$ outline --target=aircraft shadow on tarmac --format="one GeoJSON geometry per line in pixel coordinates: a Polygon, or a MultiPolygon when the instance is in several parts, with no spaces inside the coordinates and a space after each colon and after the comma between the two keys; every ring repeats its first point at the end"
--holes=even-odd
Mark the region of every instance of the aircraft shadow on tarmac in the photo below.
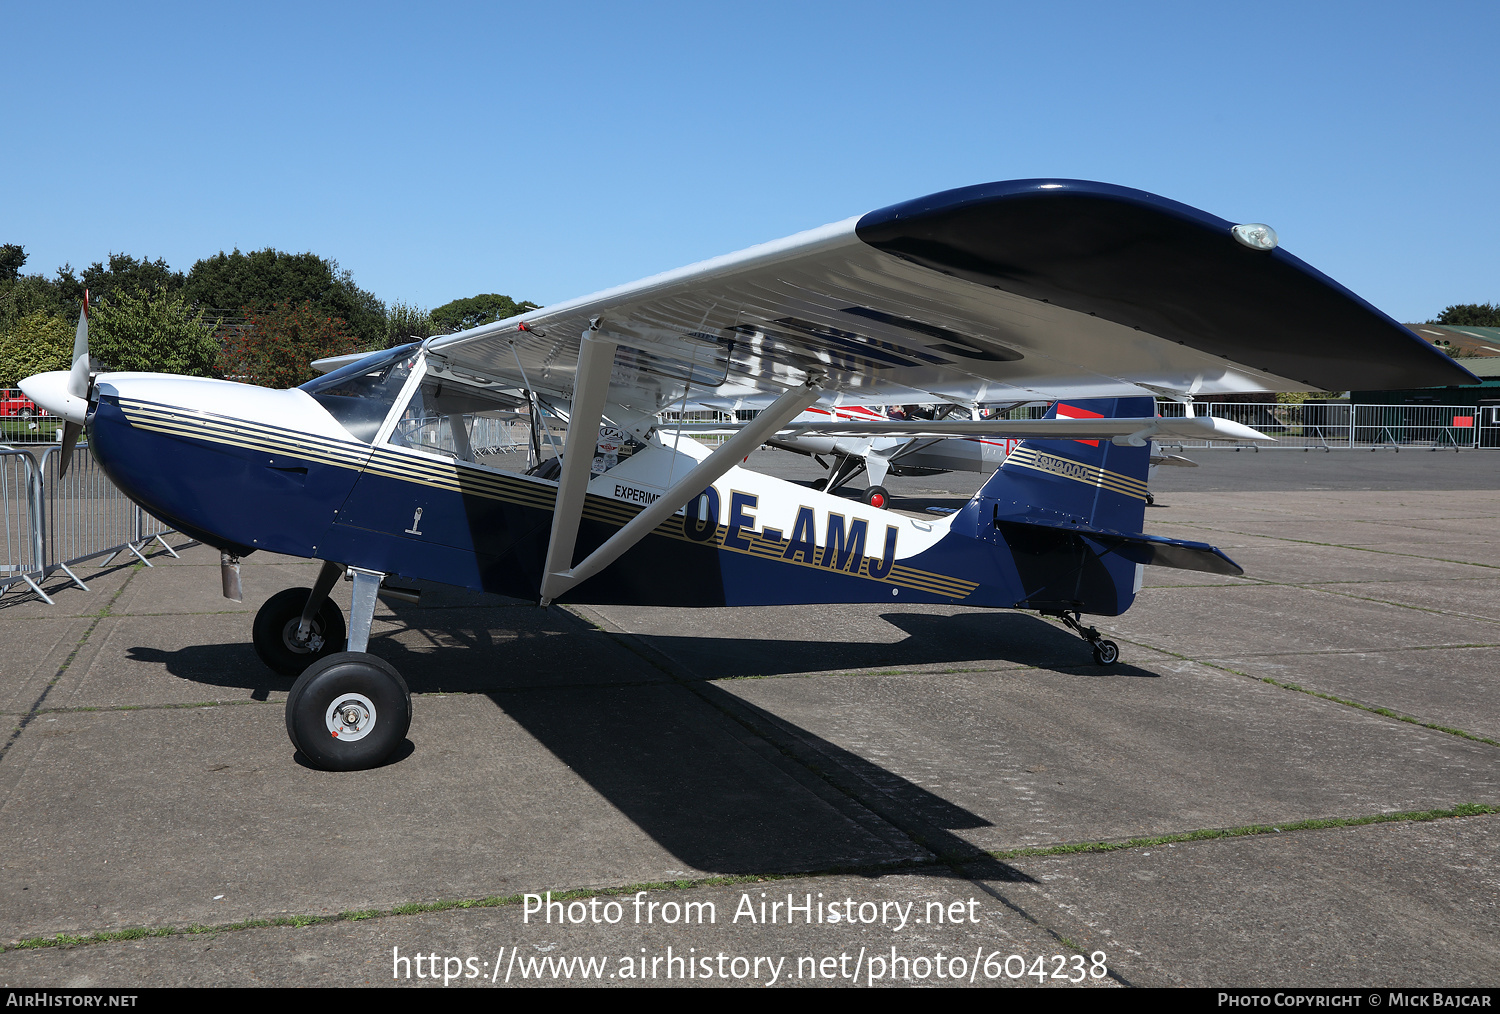
{"type": "Polygon", "coordinates": [[[705,679],[784,675],[906,666],[950,664],[961,668],[973,663],[986,663],[985,668],[1025,666],[1090,677],[1155,677],[1159,674],[1124,663],[1105,669],[1093,665],[1089,646],[1081,639],[1035,616],[1010,612],[990,611],[948,615],[896,612],[881,613],[881,619],[909,635],[895,642],[833,640],[803,641],[772,638],[726,638],[685,634],[641,634],[637,638],[705,679]]]}
{"type": "MultiPolygon", "coordinates": [[[[714,678],[898,665],[995,661],[1043,668],[1067,678],[1097,678],[1103,670],[1086,665],[1088,648],[1080,640],[1033,616],[997,613],[958,614],[886,613],[882,617],[909,635],[897,643],[777,641],[701,636],[643,636],[640,640],[687,666],[700,679],[671,679],[605,634],[561,612],[487,610],[489,629],[454,629],[459,610],[402,607],[397,618],[443,646],[437,651],[412,650],[389,632],[371,639],[371,651],[397,665],[414,693],[481,693],[646,834],[689,867],[728,874],[864,867],[916,855],[911,839],[943,858],[997,879],[1024,877],[955,833],[991,825],[990,821],[713,683],[714,678]],[[494,628],[530,624],[524,636],[494,628]],[[561,661],[560,672],[546,673],[548,658],[561,661]]],[[[249,689],[257,700],[293,682],[268,671],[244,642],[163,650],[143,646],[130,649],[129,660],[161,666],[178,678],[210,686],[249,689]]],[[[1108,670],[1109,674],[1155,675],[1129,666],[1108,670]]],[[[418,748],[407,747],[392,760],[399,765],[418,748]]]]}
{"type": "MultiPolygon", "coordinates": [[[[1093,665],[1084,641],[1033,615],[995,611],[952,615],[888,612],[879,617],[907,634],[901,641],[803,640],[680,634],[631,635],[701,680],[929,665],[1031,667],[1074,678],[1158,678],[1151,670],[1124,663],[1105,669],[1093,665]]],[[[403,631],[386,631],[371,637],[370,651],[395,665],[414,693],[477,693],[534,688],[658,682],[664,678],[656,669],[612,643],[607,635],[560,611],[420,609],[402,606],[395,613],[407,631],[418,631],[436,650],[413,650],[397,638],[403,631]]],[[[128,660],[162,666],[173,676],[205,685],[251,690],[253,699],[264,700],[270,691],[290,689],[292,678],[275,675],[261,663],[250,642],[194,645],[171,651],[141,645],[128,649],[128,660]]]]}
{"type": "Polygon", "coordinates": [[[497,693],[489,695],[499,708],[653,840],[690,867],[727,874],[866,867],[919,856],[915,848],[859,811],[869,809],[938,855],[967,864],[983,863],[994,877],[1016,879],[1023,875],[989,857],[954,831],[988,826],[990,822],[892,772],[705,682],[691,689],[675,684],[567,693],[497,693]],[[757,734],[764,732],[791,757],[782,756],[757,734]],[[842,796],[854,794],[865,808],[842,796]]]}

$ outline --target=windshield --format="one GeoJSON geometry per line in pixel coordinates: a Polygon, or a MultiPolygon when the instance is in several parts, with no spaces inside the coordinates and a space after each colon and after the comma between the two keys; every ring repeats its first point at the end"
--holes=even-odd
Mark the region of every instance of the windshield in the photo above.
{"type": "Polygon", "coordinates": [[[311,395],[356,439],[371,443],[415,364],[418,342],[379,352],[302,385],[299,389],[311,395]]]}

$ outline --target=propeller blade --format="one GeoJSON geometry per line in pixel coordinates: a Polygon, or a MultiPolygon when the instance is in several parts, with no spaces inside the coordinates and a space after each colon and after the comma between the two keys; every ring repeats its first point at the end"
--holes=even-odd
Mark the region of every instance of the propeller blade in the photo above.
{"type": "Polygon", "coordinates": [[[85,289],[84,300],[76,332],[72,361],[67,387],[67,392],[74,397],[88,403],[90,365],[87,322],[88,302],[88,293],[85,289]]]}
{"type": "Polygon", "coordinates": [[[63,430],[58,473],[59,478],[66,474],[79,436],[84,428],[81,424],[70,421],[65,421],[63,430]]]}

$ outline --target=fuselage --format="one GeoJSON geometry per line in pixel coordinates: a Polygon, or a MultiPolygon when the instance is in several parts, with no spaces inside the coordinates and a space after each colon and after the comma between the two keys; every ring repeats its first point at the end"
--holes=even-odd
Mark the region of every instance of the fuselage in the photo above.
{"type": "MultiPolygon", "coordinates": [[[[104,374],[87,427],[93,453],[118,487],[148,510],[193,538],[238,554],[259,550],[322,560],[525,598],[538,596],[558,483],[353,434],[302,389],[274,390],[223,381],[150,374],[104,374]]],[[[1065,608],[1112,615],[1129,607],[1139,567],[1116,557],[1047,548],[1014,550],[990,515],[998,510],[981,494],[955,514],[927,519],[875,508],[736,466],[604,571],[574,588],[565,601],[697,606],[854,602],[912,602],[1031,608],[1065,608]]],[[[710,452],[690,439],[656,435],[646,447],[591,480],[575,559],[588,554],[710,452]]]]}

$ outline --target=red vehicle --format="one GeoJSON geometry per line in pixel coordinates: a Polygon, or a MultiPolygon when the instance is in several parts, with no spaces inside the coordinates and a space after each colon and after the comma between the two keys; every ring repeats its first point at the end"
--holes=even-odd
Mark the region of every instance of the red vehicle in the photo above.
{"type": "Polygon", "coordinates": [[[21,389],[13,388],[0,388],[0,418],[26,418],[49,415],[46,411],[40,408],[22,393],[21,389]]]}

